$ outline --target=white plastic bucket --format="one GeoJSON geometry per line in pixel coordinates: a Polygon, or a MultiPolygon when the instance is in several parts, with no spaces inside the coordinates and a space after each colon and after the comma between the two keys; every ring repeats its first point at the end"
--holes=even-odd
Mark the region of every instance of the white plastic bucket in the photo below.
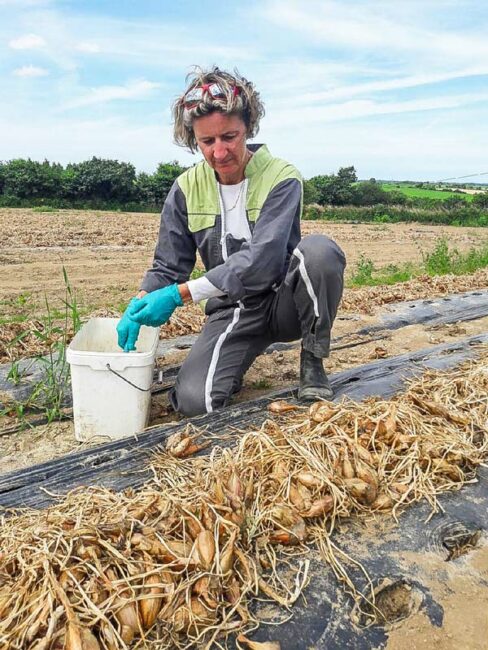
{"type": "Polygon", "coordinates": [[[75,436],[78,441],[85,441],[95,436],[106,436],[112,439],[118,439],[140,432],[147,424],[149,415],[154,362],[158,343],[158,329],[142,326],[136,345],[137,350],[129,353],[124,352],[118,347],[116,328],[119,318],[91,318],[75,336],[67,349],[67,360],[71,368],[75,436]]]}

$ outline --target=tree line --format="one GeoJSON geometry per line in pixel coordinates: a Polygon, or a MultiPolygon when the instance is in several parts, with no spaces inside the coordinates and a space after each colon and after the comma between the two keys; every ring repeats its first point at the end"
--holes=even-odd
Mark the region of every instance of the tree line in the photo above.
{"type": "MultiPolygon", "coordinates": [[[[154,173],[137,172],[131,163],[94,157],[90,160],[64,165],[47,161],[40,162],[29,159],[16,159],[0,163],[0,205],[14,207],[45,205],[61,208],[65,207],[159,211],[175,179],[186,169],[176,161],[160,163],[154,173]]],[[[336,174],[318,175],[304,181],[304,202],[306,206],[399,206],[454,210],[459,210],[467,205],[463,196],[448,198],[442,201],[408,196],[399,191],[385,191],[375,179],[359,181],[354,166],[340,168],[336,174]]],[[[477,209],[488,207],[488,192],[474,197],[472,208],[477,209]]]]}
{"type": "Polygon", "coordinates": [[[48,203],[54,207],[122,207],[127,206],[156,209],[162,205],[174,181],[186,169],[176,161],[159,164],[155,172],[150,174],[144,172],[136,173],[135,167],[130,163],[94,157],[92,159],[78,163],[71,163],[65,166],[47,161],[40,162],[29,159],[17,159],[6,162],[0,162],[0,195],[3,205],[22,205],[48,203]]]}

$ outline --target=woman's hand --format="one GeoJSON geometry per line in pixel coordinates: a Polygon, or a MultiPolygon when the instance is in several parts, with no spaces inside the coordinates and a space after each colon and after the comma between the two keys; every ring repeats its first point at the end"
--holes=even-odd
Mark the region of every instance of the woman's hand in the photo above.
{"type": "Polygon", "coordinates": [[[128,352],[136,349],[135,345],[138,338],[141,325],[138,323],[131,320],[128,314],[132,304],[136,302],[139,298],[133,298],[129,304],[117,326],[118,340],[118,345],[126,352],[128,352]]]}
{"type": "Polygon", "coordinates": [[[131,302],[127,311],[128,316],[131,320],[140,325],[145,325],[157,327],[167,322],[177,307],[183,305],[183,300],[177,284],[173,284],[163,288],[149,293],[138,299],[131,302]]]}

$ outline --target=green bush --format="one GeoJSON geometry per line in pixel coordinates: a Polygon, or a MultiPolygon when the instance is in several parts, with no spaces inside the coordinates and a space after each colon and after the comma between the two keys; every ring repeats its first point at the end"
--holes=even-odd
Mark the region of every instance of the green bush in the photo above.
{"type": "Polygon", "coordinates": [[[449,273],[452,268],[454,258],[459,256],[458,250],[450,251],[447,240],[444,236],[437,243],[433,251],[422,255],[425,268],[429,275],[441,275],[449,273]]]}
{"type": "MultiPolygon", "coordinates": [[[[64,166],[55,163],[18,159],[0,163],[0,207],[47,207],[55,209],[84,209],[159,212],[174,181],[186,169],[176,161],[160,163],[153,174],[142,172],[137,174],[132,164],[115,160],[94,157],[89,160],[64,166]]],[[[383,223],[414,221],[431,224],[452,224],[464,226],[488,226],[488,192],[476,195],[470,203],[466,199],[467,195],[450,193],[447,199],[407,196],[403,185],[398,184],[396,189],[386,191],[375,179],[358,182],[355,167],[341,167],[336,174],[318,175],[304,181],[304,217],[310,219],[383,223]]],[[[430,192],[433,185],[419,183],[418,187],[430,192]]]]}
{"type": "Polygon", "coordinates": [[[370,179],[372,180],[357,183],[352,188],[351,204],[359,206],[372,206],[378,204],[390,203],[391,199],[389,193],[383,190],[380,184],[377,183],[375,179],[370,179]]]}
{"type": "Polygon", "coordinates": [[[375,215],[373,219],[373,222],[378,223],[390,223],[391,221],[391,219],[389,215],[387,214],[384,214],[380,215],[375,215]]]}
{"type": "Polygon", "coordinates": [[[323,210],[320,206],[316,205],[310,205],[305,207],[304,212],[303,218],[309,220],[319,220],[323,218],[323,210]]]}
{"type": "Polygon", "coordinates": [[[98,210],[103,211],[146,212],[150,213],[159,212],[162,207],[158,205],[143,204],[133,201],[125,203],[113,201],[107,202],[100,200],[87,200],[83,201],[79,200],[57,199],[19,199],[15,197],[10,197],[0,196],[0,207],[23,208],[31,208],[37,211],[44,211],[43,208],[48,207],[50,212],[54,209],[98,210]]]}
{"type": "Polygon", "coordinates": [[[473,205],[479,208],[485,209],[488,208],[488,191],[484,191],[483,193],[476,194],[473,198],[473,205]]]}
{"type": "Polygon", "coordinates": [[[33,212],[40,213],[49,213],[56,212],[59,210],[56,208],[54,208],[50,206],[44,205],[43,206],[39,206],[32,208],[33,212]]]}
{"type": "Polygon", "coordinates": [[[21,159],[0,163],[0,207],[41,207],[91,209],[135,211],[160,211],[167,195],[174,181],[186,169],[175,161],[168,163],[161,163],[154,174],[141,173],[137,175],[134,166],[129,163],[93,157],[92,159],[78,163],[68,164],[64,169],[62,165],[21,159]]]}
{"type": "Polygon", "coordinates": [[[350,282],[351,282],[352,286],[361,286],[373,284],[375,283],[373,279],[373,273],[375,270],[374,263],[370,258],[366,258],[362,253],[359,259],[356,263],[350,282]]]}
{"type": "Polygon", "coordinates": [[[315,176],[307,181],[307,190],[304,197],[310,197],[312,200],[320,205],[345,205],[352,202],[353,192],[353,184],[358,180],[354,166],[344,168],[340,168],[337,174],[315,176]]]}
{"type": "Polygon", "coordinates": [[[61,165],[54,163],[52,164],[45,160],[41,163],[30,159],[14,159],[7,163],[1,163],[1,184],[2,194],[20,199],[28,199],[40,197],[47,198],[57,196],[62,183],[63,169],[61,165]]]}
{"type": "Polygon", "coordinates": [[[90,160],[79,163],[69,164],[66,169],[63,178],[62,197],[84,200],[118,201],[122,202],[137,199],[135,183],[136,179],[136,173],[133,165],[115,160],[108,160],[94,157],[90,160]]]}
{"type": "Polygon", "coordinates": [[[402,206],[381,204],[373,206],[329,206],[325,207],[314,205],[305,207],[303,218],[308,219],[332,221],[361,223],[365,222],[382,223],[417,222],[427,224],[439,224],[468,226],[473,227],[488,226],[488,210],[476,208],[473,204],[465,204],[460,208],[448,210],[440,206],[438,201],[434,201],[434,207],[428,208],[422,208],[408,205],[402,206]]]}

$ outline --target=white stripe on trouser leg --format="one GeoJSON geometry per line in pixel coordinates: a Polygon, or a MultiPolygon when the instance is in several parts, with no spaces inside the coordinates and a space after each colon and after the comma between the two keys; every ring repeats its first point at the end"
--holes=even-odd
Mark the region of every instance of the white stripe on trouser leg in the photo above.
{"type": "Polygon", "coordinates": [[[234,309],[233,318],[223,333],[219,336],[213,352],[205,384],[205,404],[207,413],[211,413],[213,411],[211,394],[213,386],[213,381],[219,358],[221,348],[228,335],[239,321],[240,311],[240,306],[234,309]]]}
{"type": "Polygon", "coordinates": [[[315,293],[309,276],[306,269],[304,257],[302,252],[298,248],[293,251],[293,255],[295,255],[299,260],[299,270],[306,287],[309,295],[313,303],[315,316],[318,318],[319,316],[318,305],[318,301],[315,293]]]}

